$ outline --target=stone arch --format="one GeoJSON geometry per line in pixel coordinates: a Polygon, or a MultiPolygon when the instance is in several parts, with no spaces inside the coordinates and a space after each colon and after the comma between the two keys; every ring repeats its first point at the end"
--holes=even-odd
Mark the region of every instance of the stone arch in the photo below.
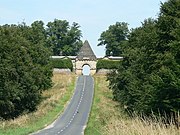
{"type": "Polygon", "coordinates": [[[91,69],[91,65],[89,63],[85,63],[82,65],[82,69],[85,65],[88,65],[91,69]]]}
{"type": "Polygon", "coordinates": [[[76,68],[75,68],[77,76],[78,75],[82,75],[83,67],[85,65],[89,65],[90,69],[90,75],[94,75],[96,72],[96,62],[97,64],[96,60],[77,60],[76,63],[76,68]]]}

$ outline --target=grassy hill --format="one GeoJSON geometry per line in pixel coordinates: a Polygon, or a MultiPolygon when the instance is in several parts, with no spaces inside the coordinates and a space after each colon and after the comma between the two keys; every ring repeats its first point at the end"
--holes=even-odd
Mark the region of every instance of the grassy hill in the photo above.
{"type": "Polygon", "coordinates": [[[97,76],[99,75],[93,77],[95,77],[95,92],[93,104],[89,120],[87,127],[85,131],[85,135],[178,135],[180,134],[180,130],[179,130],[174,126],[171,124],[167,127],[157,119],[147,119],[145,120],[140,117],[135,115],[133,118],[131,118],[124,114],[122,110],[120,108],[117,102],[113,101],[112,96],[113,98],[112,93],[108,88],[108,83],[106,80],[106,76],[97,76]]]}

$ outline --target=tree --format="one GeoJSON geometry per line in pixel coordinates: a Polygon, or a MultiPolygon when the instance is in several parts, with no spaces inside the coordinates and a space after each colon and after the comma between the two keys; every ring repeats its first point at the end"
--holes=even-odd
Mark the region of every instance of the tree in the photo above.
{"type": "Polygon", "coordinates": [[[49,61],[50,57],[49,52],[43,45],[39,40],[33,39],[35,32],[38,39],[39,35],[35,31],[34,34],[32,28],[27,26],[24,23],[19,25],[8,25],[0,26],[0,111],[0,117],[6,119],[14,118],[25,112],[29,112],[34,111],[41,100],[41,91],[51,86],[51,80],[52,72],[49,61]]]}
{"type": "Polygon", "coordinates": [[[44,27],[44,23],[41,21],[36,21],[31,24],[31,27],[27,26],[25,23],[18,25],[19,30],[20,28],[20,34],[21,32],[22,36],[26,38],[31,44],[29,47],[29,55],[30,53],[34,64],[36,64],[37,68],[39,71],[39,76],[35,76],[37,84],[40,85],[41,83],[41,88],[39,89],[46,89],[50,87],[52,87],[51,86],[52,68],[50,62],[50,56],[52,55],[50,50],[47,46],[46,32],[44,27]]]}
{"type": "Polygon", "coordinates": [[[31,41],[35,43],[35,44],[41,42],[45,45],[46,43],[46,39],[47,37],[46,32],[46,28],[45,30],[43,21],[36,21],[32,23],[31,26],[31,30],[32,32],[31,37],[31,41]]]}
{"type": "Polygon", "coordinates": [[[82,41],[80,39],[82,35],[80,30],[79,29],[80,26],[76,23],[73,23],[72,26],[69,26],[69,23],[65,20],[61,20],[55,19],[54,22],[49,22],[47,25],[47,37],[49,46],[51,47],[53,51],[53,55],[66,55],[64,56],[73,55],[77,55],[78,50],[79,50],[82,45],[82,41]]]}
{"type": "Polygon", "coordinates": [[[107,30],[103,32],[102,33],[99,39],[100,43],[99,42],[98,46],[103,45],[105,45],[106,51],[106,56],[120,56],[122,53],[122,48],[125,44],[127,41],[128,34],[129,32],[128,28],[128,24],[124,22],[118,22],[114,25],[110,25],[108,29],[109,30],[107,30]]]}
{"type": "Polygon", "coordinates": [[[123,56],[124,58],[121,65],[119,67],[118,72],[113,72],[109,75],[108,76],[108,80],[110,80],[110,87],[113,91],[114,99],[118,101],[123,105],[121,106],[126,106],[128,111],[135,111],[138,113],[144,113],[149,114],[151,113],[152,105],[152,100],[153,91],[152,87],[150,87],[148,78],[151,73],[151,69],[153,66],[154,61],[153,48],[155,46],[157,39],[156,26],[155,28],[156,21],[152,19],[147,19],[149,20],[145,20],[141,27],[132,30],[129,36],[129,38],[127,46],[123,48],[123,56]]]}
{"type": "MultiPolygon", "coordinates": [[[[151,115],[152,110],[155,114],[159,115],[159,114],[168,116],[175,115],[179,112],[180,104],[180,39],[180,0],[170,0],[161,5],[160,14],[157,20],[148,19],[143,23],[141,27],[135,29],[130,33],[128,43],[124,48],[123,53],[124,59],[117,72],[113,72],[107,77],[110,82],[110,86],[113,91],[114,99],[118,101],[129,110],[134,111],[138,113],[144,113],[147,115],[151,115]]],[[[165,117],[168,119],[169,117],[165,117]]]]}
{"type": "Polygon", "coordinates": [[[156,50],[158,54],[158,59],[157,63],[158,67],[156,74],[154,76],[159,79],[158,80],[159,83],[155,82],[157,90],[157,97],[158,103],[156,107],[163,111],[167,112],[168,114],[172,113],[174,114],[178,112],[180,107],[180,54],[180,5],[180,1],[178,0],[168,0],[168,1],[161,5],[159,19],[158,17],[157,28],[159,39],[156,48],[156,50]]]}

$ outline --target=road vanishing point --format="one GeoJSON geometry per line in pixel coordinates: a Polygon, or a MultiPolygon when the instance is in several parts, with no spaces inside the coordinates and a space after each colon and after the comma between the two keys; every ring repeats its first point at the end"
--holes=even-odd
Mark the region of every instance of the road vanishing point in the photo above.
{"type": "Polygon", "coordinates": [[[92,77],[90,76],[86,76],[80,75],[82,76],[79,76],[77,81],[76,86],[73,97],[72,98],[69,104],[62,115],[58,118],[55,122],[44,129],[30,135],[82,135],[84,134],[84,130],[88,121],[88,117],[90,113],[93,98],[94,90],[94,81],[92,77]]]}

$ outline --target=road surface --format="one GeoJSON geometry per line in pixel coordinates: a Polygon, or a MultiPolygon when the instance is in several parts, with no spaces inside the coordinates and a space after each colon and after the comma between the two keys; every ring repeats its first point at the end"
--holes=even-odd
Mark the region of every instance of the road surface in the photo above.
{"type": "Polygon", "coordinates": [[[92,99],[93,101],[94,86],[94,82],[92,77],[90,76],[79,76],[77,82],[75,91],[73,96],[69,104],[63,114],[52,124],[44,129],[33,134],[30,135],[82,135],[84,134],[84,130],[86,126],[88,119],[89,114],[91,109],[92,99]]]}

